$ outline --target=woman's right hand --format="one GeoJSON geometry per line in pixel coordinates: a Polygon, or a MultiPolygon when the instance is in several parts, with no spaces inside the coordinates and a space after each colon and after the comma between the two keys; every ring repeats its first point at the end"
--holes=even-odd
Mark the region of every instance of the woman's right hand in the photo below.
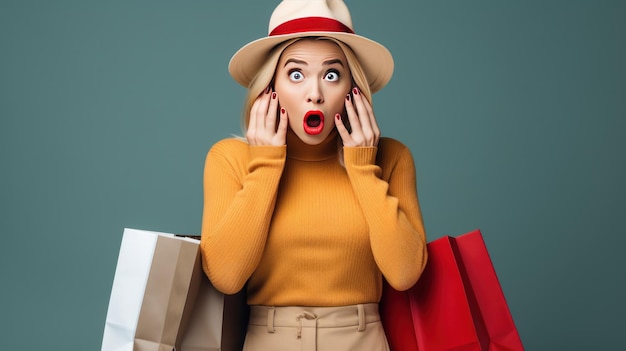
{"type": "Polygon", "coordinates": [[[246,135],[249,145],[255,145],[282,146],[286,144],[287,120],[287,115],[285,109],[281,107],[280,118],[277,128],[277,120],[278,98],[277,93],[268,87],[256,100],[253,105],[250,112],[250,119],[246,135]]]}

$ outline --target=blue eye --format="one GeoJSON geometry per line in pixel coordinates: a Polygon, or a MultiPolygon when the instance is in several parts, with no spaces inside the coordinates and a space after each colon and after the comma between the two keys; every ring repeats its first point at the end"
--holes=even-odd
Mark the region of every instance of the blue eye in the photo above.
{"type": "Polygon", "coordinates": [[[332,82],[338,81],[340,76],[339,74],[340,73],[335,70],[329,70],[326,74],[324,78],[325,79],[332,82]]]}
{"type": "Polygon", "coordinates": [[[289,79],[292,81],[296,82],[300,81],[304,78],[303,74],[299,71],[295,70],[289,72],[289,79]]]}

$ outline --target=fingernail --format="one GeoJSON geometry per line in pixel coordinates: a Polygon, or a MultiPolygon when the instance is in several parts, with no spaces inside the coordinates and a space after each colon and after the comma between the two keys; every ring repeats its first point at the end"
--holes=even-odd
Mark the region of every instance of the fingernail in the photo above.
{"type": "Polygon", "coordinates": [[[276,99],[277,94],[275,93],[277,92],[273,92],[272,95],[272,99],[276,99]]]}
{"type": "Polygon", "coordinates": [[[346,101],[350,101],[350,94],[347,94],[346,97],[346,101]]]}
{"type": "Polygon", "coordinates": [[[281,114],[285,114],[286,112],[285,108],[281,108],[281,114]]]}
{"type": "Polygon", "coordinates": [[[269,85],[267,88],[266,86],[265,93],[265,94],[269,93],[270,89],[269,85]]]}
{"type": "Polygon", "coordinates": [[[353,88],[353,94],[358,95],[359,93],[358,89],[356,88],[357,87],[353,88]]]}
{"type": "Polygon", "coordinates": [[[341,117],[340,114],[336,114],[335,117],[337,120],[340,120],[341,117]]]}

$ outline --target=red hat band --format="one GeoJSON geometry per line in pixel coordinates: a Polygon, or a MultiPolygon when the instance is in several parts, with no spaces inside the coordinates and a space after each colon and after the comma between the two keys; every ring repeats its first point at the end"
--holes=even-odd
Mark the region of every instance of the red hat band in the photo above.
{"type": "Polygon", "coordinates": [[[330,18],[320,17],[304,17],[288,21],[281,24],[272,30],[269,34],[269,36],[285,35],[297,33],[316,32],[341,32],[354,34],[353,30],[339,21],[330,18]]]}

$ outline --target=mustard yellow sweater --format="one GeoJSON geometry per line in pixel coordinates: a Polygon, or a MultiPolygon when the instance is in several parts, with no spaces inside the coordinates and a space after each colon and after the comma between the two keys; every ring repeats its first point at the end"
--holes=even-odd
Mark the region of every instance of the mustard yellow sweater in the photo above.
{"type": "Polygon", "coordinates": [[[409,149],[394,139],[382,138],[378,147],[343,147],[345,168],[338,160],[337,143],[338,134],[334,131],[323,144],[315,146],[305,145],[290,131],[287,137],[287,146],[251,146],[239,139],[225,139],[215,144],[207,155],[204,179],[204,204],[201,247],[204,270],[217,289],[227,294],[236,293],[248,283],[248,303],[252,305],[296,306],[337,306],[380,301],[383,277],[398,290],[408,289],[417,281],[426,263],[426,239],[416,191],[415,167],[409,149]]]}

